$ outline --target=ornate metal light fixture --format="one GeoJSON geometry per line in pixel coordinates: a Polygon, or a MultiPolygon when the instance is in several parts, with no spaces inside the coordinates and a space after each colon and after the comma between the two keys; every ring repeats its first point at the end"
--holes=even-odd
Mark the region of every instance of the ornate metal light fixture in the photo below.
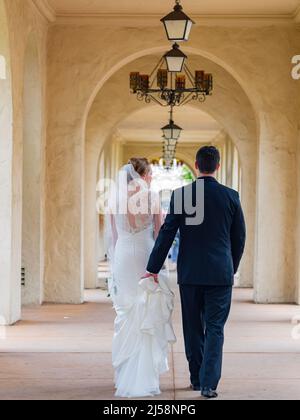
{"type": "Polygon", "coordinates": [[[194,22],[183,12],[182,7],[179,0],[176,0],[174,11],[162,19],[169,39],[175,42],[172,49],[165,54],[154,68],[150,75],[133,72],[130,75],[130,84],[131,92],[137,95],[137,99],[149,103],[153,101],[163,106],[180,106],[188,103],[193,100],[203,102],[205,101],[207,96],[211,95],[213,90],[213,78],[212,74],[207,74],[204,70],[192,72],[186,64],[187,56],[181,51],[177,42],[187,40],[194,22]]]}
{"type": "Polygon", "coordinates": [[[171,117],[168,125],[162,128],[164,141],[163,156],[166,162],[166,167],[171,166],[176,154],[176,148],[182,129],[174,123],[173,114],[174,107],[185,105],[192,101],[204,102],[208,96],[212,95],[213,87],[213,75],[202,70],[192,72],[186,63],[188,57],[181,51],[177,42],[188,41],[191,30],[194,23],[184,12],[179,0],[175,0],[176,2],[173,12],[161,19],[163,23],[169,40],[175,42],[172,49],[163,56],[150,74],[141,74],[137,72],[130,73],[130,88],[132,93],[136,95],[139,101],[144,101],[148,104],[154,102],[164,107],[171,107],[171,117]]]}
{"type": "Polygon", "coordinates": [[[164,139],[164,141],[163,152],[166,157],[167,154],[169,158],[174,158],[175,156],[177,145],[178,141],[177,140],[169,139],[171,140],[164,139]]]}
{"type": "Polygon", "coordinates": [[[163,146],[163,159],[164,159],[166,163],[166,167],[171,167],[176,155],[176,150],[178,142],[179,139],[182,131],[182,128],[175,124],[173,120],[173,109],[171,106],[170,116],[170,120],[169,124],[162,128],[163,134],[164,143],[163,146]]]}
{"type": "Polygon", "coordinates": [[[173,119],[171,119],[168,125],[167,125],[162,128],[163,134],[165,139],[170,140],[174,140],[178,141],[180,137],[182,130],[182,128],[178,126],[174,123],[173,119]]]}
{"type": "Polygon", "coordinates": [[[168,52],[161,60],[150,75],[143,75],[137,72],[130,73],[130,86],[132,94],[136,94],[139,101],[144,101],[147,103],[155,102],[162,106],[169,107],[181,106],[193,101],[205,102],[207,96],[212,95],[213,87],[213,78],[212,74],[208,74],[203,71],[197,71],[193,74],[184,62],[183,57],[177,58],[170,56],[168,52]],[[170,71],[164,67],[164,60],[168,60],[168,64],[170,71]],[[183,72],[175,71],[175,65],[179,71],[179,68],[183,63],[183,72]]]}
{"type": "Polygon", "coordinates": [[[172,73],[178,73],[182,72],[183,67],[187,57],[180,49],[179,45],[176,42],[173,46],[172,50],[166,53],[164,57],[166,61],[168,71],[172,73]]]}
{"type": "Polygon", "coordinates": [[[163,149],[163,156],[164,160],[170,163],[174,160],[176,155],[177,141],[175,141],[175,144],[172,144],[172,141],[165,139],[163,149]]]}
{"type": "Polygon", "coordinates": [[[164,24],[168,39],[171,41],[181,42],[182,41],[188,41],[192,27],[195,22],[191,19],[183,12],[183,8],[180,3],[180,0],[176,0],[176,4],[173,12],[172,12],[160,20],[164,24]]]}

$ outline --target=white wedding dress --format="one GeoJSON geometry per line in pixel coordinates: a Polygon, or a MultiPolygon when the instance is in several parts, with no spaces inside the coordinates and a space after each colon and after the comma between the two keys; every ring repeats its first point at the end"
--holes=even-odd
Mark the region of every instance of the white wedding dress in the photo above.
{"type": "MultiPolygon", "coordinates": [[[[171,320],[174,302],[174,295],[169,286],[168,277],[166,273],[159,274],[159,285],[150,280],[140,281],[141,276],[145,273],[149,257],[154,245],[154,216],[144,214],[135,216],[114,216],[112,229],[117,236],[112,260],[112,276],[109,288],[117,316],[115,322],[115,330],[112,355],[115,372],[116,397],[134,398],[154,396],[160,394],[160,375],[168,371],[168,361],[169,343],[176,342],[171,320]]],[[[131,165],[126,165],[126,169],[131,175],[128,179],[136,179],[137,175],[131,165]]],[[[138,191],[139,200],[149,196],[149,192],[144,189],[138,191]]]]}

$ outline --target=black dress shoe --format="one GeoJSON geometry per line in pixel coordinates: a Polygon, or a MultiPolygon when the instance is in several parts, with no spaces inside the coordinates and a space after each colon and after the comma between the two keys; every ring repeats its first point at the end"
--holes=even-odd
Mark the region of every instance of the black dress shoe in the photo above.
{"type": "Polygon", "coordinates": [[[198,391],[199,392],[201,390],[199,385],[192,385],[191,383],[190,388],[194,391],[198,391]]]}
{"type": "Polygon", "coordinates": [[[206,398],[207,399],[214,399],[218,397],[218,393],[214,390],[210,389],[208,389],[205,388],[201,390],[201,393],[202,397],[206,398]]]}

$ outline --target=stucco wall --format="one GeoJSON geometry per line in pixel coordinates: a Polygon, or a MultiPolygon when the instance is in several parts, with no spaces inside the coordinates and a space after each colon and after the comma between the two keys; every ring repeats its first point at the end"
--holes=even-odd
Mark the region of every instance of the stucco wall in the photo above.
{"type": "MultiPolygon", "coordinates": [[[[300,188],[300,80],[294,80],[294,95],[297,100],[298,98],[298,140],[297,145],[298,149],[297,156],[297,170],[298,168],[297,180],[298,184],[297,185],[298,198],[297,209],[297,221],[300,221],[300,192],[299,194],[300,188]]],[[[297,303],[300,304],[300,223],[295,223],[296,241],[296,245],[297,255],[295,267],[296,267],[297,289],[296,296],[297,294],[297,303]]],[[[293,57],[300,54],[300,29],[297,35],[293,38],[294,44],[292,55],[293,57]]]]}
{"type": "MultiPolygon", "coordinates": [[[[239,82],[249,98],[254,110],[259,136],[259,181],[247,181],[253,188],[252,195],[257,185],[258,197],[257,204],[256,293],[256,301],[295,301],[295,234],[288,222],[296,217],[295,210],[296,167],[296,102],[292,100],[294,87],[290,77],[290,62],[292,47],[292,40],[296,33],[293,27],[216,27],[202,28],[198,26],[186,50],[189,54],[198,52],[220,65],[239,82]],[[273,248],[269,247],[269,243],[275,244],[273,248]],[[270,228],[270,218],[273,222],[270,228]]],[[[105,80],[117,70],[134,59],[156,50],[167,49],[164,32],[153,28],[101,28],[92,25],[79,27],[69,26],[54,27],[50,30],[48,46],[48,106],[49,110],[47,196],[47,246],[46,283],[47,295],[50,300],[81,302],[82,298],[83,270],[82,229],[84,215],[82,201],[83,191],[82,180],[84,157],[83,150],[85,117],[93,98],[105,80]]],[[[256,170],[253,164],[245,173],[252,177],[256,170]]],[[[220,104],[219,113],[230,116],[227,109],[220,104]]],[[[257,152],[249,151],[248,156],[257,162],[257,152]]],[[[232,100],[232,91],[224,89],[224,93],[232,100]]],[[[106,106],[111,107],[111,99],[106,106]]],[[[243,136],[243,128],[238,135],[243,136]]],[[[252,205],[252,216],[255,210],[252,205]]],[[[245,119],[250,117],[245,113],[245,119]]]]}
{"type": "MultiPolygon", "coordinates": [[[[9,34],[9,53],[12,81],[13,129],[13,135],[7,138],[7,152],[4,159],[0,155],[1,167],[5,166],[5,187],[1,192],[1,207],[3,206],[2,197],[6,206],[4,224],[5,222],[5,237],[0,246],[0,254],[5,256],[5,262],[1,277],[1,296],[5,296],[5,302],[0,301],[0,312],[2,316],[1,323],[10,324],[20,319],[21,311],[21,268],[22,236],[22,178],[23,156],[23,101],[24,59],[27,41],[30,33],[35,32],[39,54],[42,106],[43,119],[41,139],[42,149],[45,145],[45,70],[46,52],[45,48],[47,31],[47,24],[41,16],[37,13],[30,0],[4,0],[9,34]],[[2,246],[5,252],[2,253],[2,246]]],[[[41,205],[43,207],[44,201],[42,196],[41,205]]],[[[8,117],[7,122],[9,128],[10,121],[8,117]]],[[[43,167],[43,158],[41,164],[43,167]]],[[[43,178],[41,184],[43,185],[43,178]]]]}
{"type": "Polygon", "coordinates": [[[22,304],[38,304],[42,303],[43,295],[43,276],[42,245],[41,241],[42,237],[41,214],[43,203],[42,198],[41,171],[43,162],[41,134],[42,134],[42,105],[41,78],[38,47],[35,34],[31,33],[28,39],[25,54],[24,68],[23,111],[23,190],[22,241],[22,267],[25,273],[25,283],[22,287],[22,304]]]}
{"type": "MultiPolygon", "coordinates": [[[[33,272],[30,277],[35,278],[35,286],[24,289],[23,302],[38,303],[44,300],[56,302],[82,303],[84,279],[89,280],[86,269],[98,251],[93,230],[95,219],[94,203],[98,164],[102,148],[108,148],[118,125],[124,118],[144,105],[138,104],[128,91],[128,73],[138,67],[149,70],[159,55],[169,48],[163,28],[151,27],[80,25],[62,25],[50,27],[37,11],[30,0],[0,0],[0,54],[7,60],[7,79],[0,79],[0,197],[0,324],[11,324],[20,319],[21,298],[22,232],[28,243],[34,237],[30,235],[34,227],[36,241],[34,250],[24,244],[27,254],[38,255],[29,265],[33,272]],[[38,58],[35,88],[40,102],[40,114],[24,113],[25,52],[30,38],[34,40],[38,58]],[[32,129],[37,136],[36,153],[28,153],[25,162],[23,178],[23,137],[32,129]],[[40,166],[32,178],[28,177],[33,155],[40,166]],[[30,119],[40,118],[40,125],[30,124],[30,119]],[[23,189],[28,202],[22,201],[23,189]],[[25,222],[22,227],[22,208],[25,222]]],[[[243,198],[248,226],[247,252],[243,262],[241,282],[243,286],[255,285],[255,301],[260,302],[300,302],[300,228],[299,224],[300,148],[300,82],[291,79],[291,57],[300,53],[300,31],[294,26],[215,26],[203,27],[199,24],[193,31],[190,42],[184,47],[190,58],[191,68],[200,66],[215,74],[216,86],[214,96],[200,107],[216,119],[234,141],[239,151],[243,170],[243,198]]],[[[108,170],[113,173],[117,167],[112,167],[108,170]]],[[[94,276],[94,267],[89,276],[94,276]]]]}

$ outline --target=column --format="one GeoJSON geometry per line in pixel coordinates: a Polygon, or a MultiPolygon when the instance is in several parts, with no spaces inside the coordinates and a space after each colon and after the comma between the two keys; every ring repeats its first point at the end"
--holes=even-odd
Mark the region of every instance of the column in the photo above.
{"type": "Polygon", "coordinates": [[[288,303],[295,302],[296,288],[295,276],[296,258],[295,244],[296,206],[297,177],[296,172],[296,143],[297,133],[294,126],[280,112],[270,111],[261,115],[261,129],[259,147],[257,217],[255,268],[255,301],[259,303],[288,303]]]}

